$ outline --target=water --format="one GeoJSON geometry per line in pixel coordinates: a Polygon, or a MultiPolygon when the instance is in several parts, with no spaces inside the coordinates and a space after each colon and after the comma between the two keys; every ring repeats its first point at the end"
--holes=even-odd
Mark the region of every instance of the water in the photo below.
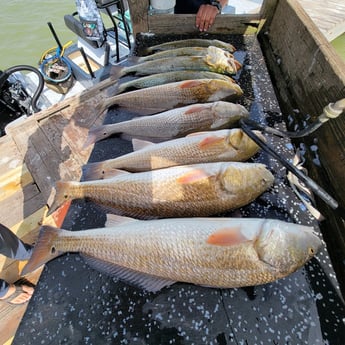
{"type": "Polygon", "coordinates": [[[9,67],[22,64],[25,64],[37,67],[42,53],[48,49],[57,45],[46,22],[51,22],[62,44],[66,43],[68,40],[75,39],[75,35],[65,26],[63,18],[65,14],[72,14],[76,9],[74,0],[51,0],[47,1],[37,0],[25,1],[27,0],[0,0],[0,39],[1,45],[0,70],[4,70],[9,67]]]}
{"type": "MultiPolygon", "coordinates": [[[[75,35],[65,26],[63,18],[64,14],[70,14],[76,11],[75,0],[51,0],[47,1],[35,0],[28,1],[22,0],[0,0],[0,36],[1,48],[0,71],[15,65],[26,64],[36,67],[43,52],[52,47],[57,45],[46,22],[51,22],[62,44],[70,40],[75,40],[75,35]]],[[[344,34],[336,40],[331,43],[345,60],[345,36],[344,34]]]]}
{"type": "Polygon", "coordinates": [[[332,45],[336,50],[341,57],[345,60],[345,33],[343,33],[343,34],[339,36],[334,40],[331,43],[332,45]]]}

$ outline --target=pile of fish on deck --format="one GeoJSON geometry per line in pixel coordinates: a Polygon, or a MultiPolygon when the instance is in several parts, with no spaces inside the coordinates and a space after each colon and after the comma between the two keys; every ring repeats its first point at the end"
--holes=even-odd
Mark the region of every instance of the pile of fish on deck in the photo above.
{"type": "Polygon", "coordinates": [[[133,66],[116,68],[117,91],[115,95],[105,99],[98,110],[102,112],[111,106],[125,107],[145,115],[131,120],[102,126],[90,130],[86,146],[116,133],[132,137],[134,151],[116,158],[84,165],[84,182],[59,181],[56,186],[56,195],[50,214],[66,201],[79,198],[86,198],[112,209],[116,215],[109,213],[106,228],[72,231],[43,226],[32,257],[24,269],[24,274],[67,251],[80,252],[91,266],[150,291],[157,291],[178,281],[219,288],[241,287],[267,283],[286,276],[300,268],[319,251],[321,242],[310,227],[273,219],[210,217],[249,204],[273,185],[274,177],[264,164],[245,162],[259,151],[259,147],[239,128],[227,129],[237,125],[239,119],[250,115],[243,106],[231,102],[242,96],[242,89],[229,75],[235,74],[241,67],[232,54],[235,49],[232,45],[216,40],[195,39],[170,42],[148,48],[149,55],[132,58],[133,66]],[[121,83],[121,77],[133,73],[140,78],[121,83]],[[142,140],[150,138],[154,143],[142,140]]]}

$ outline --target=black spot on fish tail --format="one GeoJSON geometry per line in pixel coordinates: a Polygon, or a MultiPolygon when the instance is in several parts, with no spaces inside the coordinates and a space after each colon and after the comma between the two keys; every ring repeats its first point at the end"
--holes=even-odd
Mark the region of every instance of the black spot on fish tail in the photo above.
{"type": "Polygon", "coordinates": [[[83,150],[90,146],[91,145],[112,135],[117,133],[113,132],[115,131],[110,131],[109,126],[110,125],[104,125],[96,127],[90,129],[88,135],[88,136],[83,146],[83,150]]]}
{"type": "Polygon", "coordinates": [[[102,162],[97,162],[93,163],[89,163],[83,166],[82,171],[83,169],[83,173],[82,177],[83,181],[93,180],[102,179],[104,178],[104,172],[102,169],[102,162]]]}
{"type": "Polygon", "coordinates": [[[109,77],[115,81],[118,81],[123,75],[124,77],[124,67],[122,66],[118,66],[114,65],[116,66],[112,66],[109,73],[109,77]]]}

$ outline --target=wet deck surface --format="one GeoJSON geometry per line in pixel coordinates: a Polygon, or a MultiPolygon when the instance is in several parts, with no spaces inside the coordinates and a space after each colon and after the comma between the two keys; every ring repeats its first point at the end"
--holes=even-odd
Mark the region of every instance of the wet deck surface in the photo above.
{"type": "MultiPolygon", "coordinates": [[[[179,283],[155,293],[149,293],[118,281],[90,268],[78,254],[67,254],[52,261],[45,266],[31,302],[17,332],[12,344],[219,344],[343,344],[345,329],[345,308],[325,245],[321,252],[302,269],[286,278],[266,285],[243,289],[214,289],[179,283]]],[[[239,102],[247,107],[253,119],[281,129],[285,128],[283,120],[258,42],[253,36],[227,36],[219,38],[232,43],[239,49],[235,56],[243,63],[243,70],[235,77],[246,94],[239,102]]],[[[264,152],[254,156],[253,161],[266,163],[276,178],[274,186],[251,204],[227,215],[250,217],[268,217],[317,227],[317,223],[293,193],[286,180],[286,169],[264,152]]],[[[63,225],[65,229],[76,230],[104,226],[105,214],[91,202],[80,200],[73,202],[63,225]]],[[[89,161],[97,161],[113,157],[132,151],[131,143],[114,136],[96,144],[89,161]]],[[[292,144],[288,141],[269,136],[268,140],[282,156],[292,159],[293,154],[292,144]]],[[[105,122],[122,121],[133,115],[111,109],[105,122]]],[[[155,44],[154,38],[143,36],[139,44],[155,44]]]]}

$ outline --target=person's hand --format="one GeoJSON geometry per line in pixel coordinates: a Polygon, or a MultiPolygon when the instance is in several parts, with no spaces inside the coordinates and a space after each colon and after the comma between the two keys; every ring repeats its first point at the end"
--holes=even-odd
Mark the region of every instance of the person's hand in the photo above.
{"type": "Polygon", "coordinates": [[[196,15],[196,26],[199,30],[200,31],[207,31],[214,23],[216,17],[219,13],[219,12],[216,6],[213,6],[208,4],[205,4],[201,5],[196,15]]]}

